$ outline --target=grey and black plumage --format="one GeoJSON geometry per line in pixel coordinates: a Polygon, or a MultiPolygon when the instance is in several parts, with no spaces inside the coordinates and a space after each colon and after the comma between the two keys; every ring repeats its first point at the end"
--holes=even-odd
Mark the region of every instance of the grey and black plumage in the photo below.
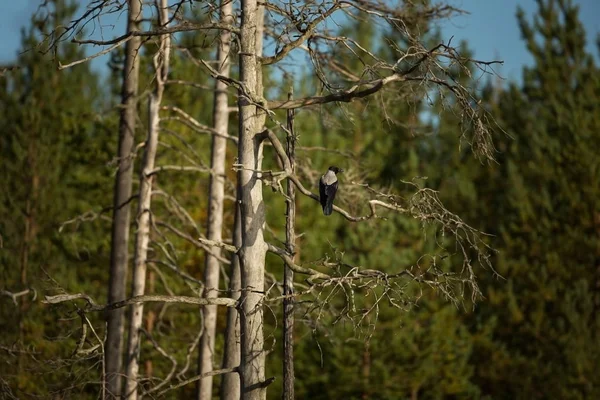
{"type": "Polygon", "coordinates": [[[343,169],[339,168],[335,166],[330,166],[328,170],[321,178],[319,182],[320,202],[322,206],[324,215],[331,215],[333,211],[333,204],[336,194],[338,188],[338,184],[337,173],[343,172],[343,169]]]}

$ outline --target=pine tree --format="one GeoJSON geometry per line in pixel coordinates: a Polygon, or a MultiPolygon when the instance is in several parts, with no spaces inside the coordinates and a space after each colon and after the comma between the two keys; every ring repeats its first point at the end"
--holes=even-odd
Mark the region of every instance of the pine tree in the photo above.
{"type": "MultiPolygon", "coordinates": [[[[517,14],[523,37],[534,60],[534,66],[525,68],[522,85],[511,83],[507,89],[490,84],[484,90],[488,106],[498,117],[499,124],[510,136],[497,138],[497,164],[475,169],[475,160],[446,158],[445,168],[456,171],[453,179],[440,181],[444,188],[453,188],[454,206],[468,221],[480,221],[479,228],[496,236],[490,240],[499,251],[494,264],[507,283],[499,284],[496,279],[484,285],[483,291],[487,298],[467,320],[475,339],[472,363],[476,366],[474,379],[483,394],[495,398],[518,399],[556,398],[571,399],[597,398],[599,383],[595,367],[599,355],[598,306],[595,302],[599,260],[598,225],[600,161],[596,153],[600,142],[600,78],[593,57],[585,51],[585,33],[578,17],[578,8],[571,1],[538,0],[538,12],[530,23],[521,9],[517,14]]],[[[445,115],[439,125],[448,126],[446,140],[453,140],[453,117],[445,115]]]]}
{"type": "MultiPolygon", "coordinates": [[[[0,255],[1,289],[15,293],[30,289],[29,295],[18,298],[17,304],[12,304],[9,297],[1,297],[0,326],[3,348],[10,350],[0,368],[0,374],[7,380],[15,395],[34,394],[45,395],[50,388],[58,390],[65,384],[68,369],[54,368],[39,361],[53,358],[57,361],[68,343],[52,339],[60,334],[55,315],[33,303],[34,290],[38,301],[43,292],[56,290],[54,281],[73,291],[85,290],[91,294],[103,293],[102,286],[93,283],[104,280],[97,267],[107,260],[108,243],[107,226],[100,218],[81,226],[77,219],[61,228],[63,223],[87,212],[100,209],[110,190],[106,165],[110,159],[109,152],[112,142],[104,137],[111,120],[103,117],[98,77],[86,65],[59,72],[43,44],[38,47],[39,37],[45,37],[58,25],[68,21],[75,11],[74,6],[58,0],[48,4],[51,14],[33,16],[30,27],[22,32],[22,52],[16,61],[20,68],[7,75],[0,96],[0,150],[1,154],[0,177],[3,188],[0,194],[0,234],[3,240],[0,255]],[[34,376],[44,371],[49,373],[43,383],[34,376]]],[[[58,48],[58,54],[64,59],[82,58],[85,54],[73,44],[63,43],[58,48]]]]}

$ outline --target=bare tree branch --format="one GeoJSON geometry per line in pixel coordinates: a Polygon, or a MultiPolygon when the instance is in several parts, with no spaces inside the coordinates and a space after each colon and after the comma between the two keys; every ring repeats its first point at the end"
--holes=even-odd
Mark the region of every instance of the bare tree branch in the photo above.
{"type": "Polygon", "coordinates": [[[152,37],[180,32],[185,32],[203,30],[227,30],[236,34],[240,31],[231,25],[217,23],[199,24],[195,24],[188,22],[182,24],[148,31],[133,31],[110,40],[84,40],[72,39],[72,42],[78,44],[107,45],[113,45],[117,43],[121,44],[133,37],[152,37]]]}
{"type": "Polygon", "coordinates": [[[182,118],[172,117],[164,117],[160,119],[165,120],[172,120],[179,121],[183,123],[189,127],[200,132],[209,134],[225,138],[230,140],[236,143],[238,142],[238,138],[221,132],[209,126],[202,124],[188,114],[186,112],[175,106],[164,106],[160,109],[171,111],[179,115],[182,118]]]}
{"type": "Polygon", "coordinates": [[[262,65],[268,65],[276,63],[285,57],[288,53],[302,44],[309,38],[312,36],[317,25],[329,17],[337,10],[341,7],[341,3],[335,0],[329,9],[322,13],[316,18],[307,24],[305,21],[298,21],[298,29],[302,34],[295,40],[284,45],[282,49],[273,56],[267,57],[262,57],[261,61],[262,65]]]}
{"type": "Polygon", "coordinates": [[[184,296],[145,295],[136,296],[117,302],[105,305],[99,305],[89,296],[85,294],[80,293],[76,294],[66,294],[50,296],[45,296],[44,304],[56,304],[81,299],[86,300],[88,304],[86,311],[93,312],[99,312],[112,310],[125,307],[132,304],[146,303],[151,302],[183,304],[189,304],[202,306],[208,304],[220,306],[233,307],[237,307],[237,301],[229,298],[214,298],[210,299],[184,296]]]}
{"type": "Polygon", "coordinates": [[[169,391],[182,387],[208,376],[213,376],[231,373],[235,373],[239,372],[239,367],[235,367],[233,368],[229,368],[214,370],[201,375],[198,375],[194,377],[181,382],[177,384],[170,385],[169,387],[162,391],[156,396],[160,398],[169,391]]]}
{"type": "Polygon", "coordinates": [[[19,306],[17,301],[19,297],[22,297],[27,295],[31,292],[33,297],[32,301],[35,301],[37,297],[37,292],[35,289],[31,288],[30,289],[26,289],[19,292],[14,293],[3,289],[1,290],[0,291],[0,295],[9,297],[12,301],[15,306],[19,306]]]}
{"type": "Polygon", "coordinates": [[[404,76],[398,73],[395,73],[390,76],[361,84],[357,84],[346,90],[324,96],[313,96],[304,98],[289,100],[280,100],[270,101],[266,104],[269,109],[284,109],[297,108],[334,102],[350,102],[355,99],[365,97],[377,92],[390,83],[405,80],[404,76]]]}

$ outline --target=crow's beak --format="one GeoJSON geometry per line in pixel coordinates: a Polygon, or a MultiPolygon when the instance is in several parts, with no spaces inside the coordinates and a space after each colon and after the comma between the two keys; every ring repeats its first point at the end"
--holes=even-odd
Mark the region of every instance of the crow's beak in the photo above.
{"type": "Polygon", "coordinates": [[[345,170],[340,168],[339,171],[339,173],[343,173],[344,171],[345,170]]]}

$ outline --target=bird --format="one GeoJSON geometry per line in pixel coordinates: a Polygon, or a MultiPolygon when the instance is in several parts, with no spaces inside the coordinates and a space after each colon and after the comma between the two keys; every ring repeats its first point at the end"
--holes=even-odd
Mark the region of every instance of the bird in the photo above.
{"type": "Polygon", "coordinates": [[[338,180],[336,175],[344,170],[335,166],[330,166],[325,174],[321,177],[319,182],[320,202],[322,206],[324,215],[328,216],[332,214],[333,210],[333,203],[338,187],[338,180]]]}

